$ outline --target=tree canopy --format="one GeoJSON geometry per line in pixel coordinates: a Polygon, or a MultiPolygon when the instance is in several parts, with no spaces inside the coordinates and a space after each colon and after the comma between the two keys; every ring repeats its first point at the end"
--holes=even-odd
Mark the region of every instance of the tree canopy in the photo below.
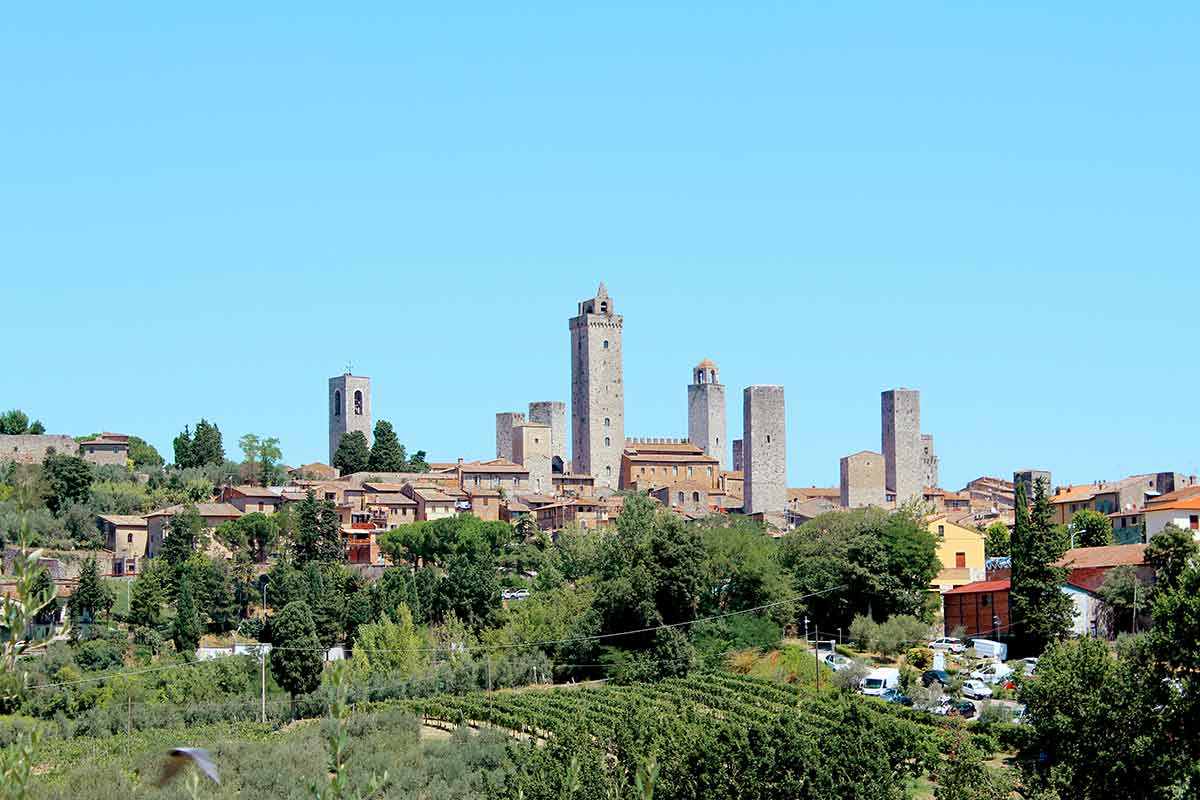
{"type": "Polygon", "coordinates": [[[1065,568],[1054,566],[1067,550],[1063,538],[1054,528],[1044,480],[1039,479],[1036,484],[1033,508],[1029,507],[1023,483],[1016,488],[1015,523],[1011,541],[1012,557],[1010,600],[1011,625],[1031,653],[1040,653],[1051,642],[1063,636],[1071,627],[1074,609],[1071,599],[1060,590],[1068,574],[1065,568]]]}
{"type": "Polygon", "coordinates": [[[1074,533],[1074,547],[1100,547],[1114,544],[1112,522],[1107,515],[1088,509],[1084,509],[1075,513],[1069,525],[1074,533]]]}
{"type": "Polygon", "coordinates": [[[340,470],[342,475],[348,475],[367,470],[370,458],[370,451],[365,434],[360,431],[350,431],[343,435],[332,459],[332,465],[340,470]]]}

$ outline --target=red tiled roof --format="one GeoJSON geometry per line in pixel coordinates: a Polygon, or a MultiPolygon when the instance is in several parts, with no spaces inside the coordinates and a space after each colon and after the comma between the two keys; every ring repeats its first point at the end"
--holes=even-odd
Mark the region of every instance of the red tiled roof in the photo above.
{"type": "Polygon", "coordinates": [[[989,580],[973,582],[950,590],[943,594],[962,594],[1007,591],[1010,589],[1011,581],[1007,579],[1002,580],[989,580]]]}
{"type": "Polygon", "coordinates": [[[1087,548],[1077,548],[1070,550],[1054,564],[1058,566],[1067,567],[1072,570],[1127,565],[1139,566],[1145,563],[1145,544],[1129,544],[1087,548]]]}

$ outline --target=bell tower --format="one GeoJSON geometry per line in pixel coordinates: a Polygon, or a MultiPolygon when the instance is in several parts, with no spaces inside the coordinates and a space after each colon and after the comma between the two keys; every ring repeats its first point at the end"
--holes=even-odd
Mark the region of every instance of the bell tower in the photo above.
{"type": "Polygon", "coordinates": [[[726,415],[726,405],[725,386],[720,383],[718,369],[712,361],[705,359],[693,368],[693,381],[688,387],[688,440],[703,449],[706,455],[717,458],[722,468],[727,464],[726,415]]]}

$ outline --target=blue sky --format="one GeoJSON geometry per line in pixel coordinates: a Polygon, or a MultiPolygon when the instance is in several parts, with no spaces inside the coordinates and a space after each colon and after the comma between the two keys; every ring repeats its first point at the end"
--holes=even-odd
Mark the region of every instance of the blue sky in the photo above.
{"type": "Polygon", "coordinates": [[[1200,204],[1200,11],[1191,3],[930,4],[438,4],[356,3],[351,11],[316,3],[56,7],[11,6],[0,23],[0,260],[5,291],[0,406],[23,408],[54,432],[126,431],[146,437],[168,456],[172,436],[202,415],[219,423],[230,451],[242,432],[279,436],[290,464],[326,458],[325,382],[348,362],[374,379],[375,417],[392,419],[403,441],[437,459],[491,457],[495,412],[570,395],[567,319],[603,279],[625,317],[627,435],[684,436],[690,366],[712,357],[730,391],[730,439],[740,431],[740,388],[755,382],[787,386],[790,484],[836,484],[839,456],[879,445],[879,391],[902,384],[923,390],[924,430],[935,435],[946,487],[1027,466],[1049,467],[1061,483],[1153,470],[1200,471],[1200,378],[1197,370],[1200,204]]]}

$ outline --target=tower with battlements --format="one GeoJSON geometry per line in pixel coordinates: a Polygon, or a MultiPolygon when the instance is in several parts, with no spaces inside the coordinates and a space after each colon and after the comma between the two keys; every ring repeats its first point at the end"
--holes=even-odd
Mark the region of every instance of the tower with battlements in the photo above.
{"type": "Polygon", "coordinates": [[[601,282],[596,296],[579,302],[577,316],[570,319],[572,379],[572,455],[574,472],[594,475],[596,487],[618,488],[620,460],[624,439],[624,396],[622,358],[622,340],[623,318],[615,313],[614,303],[601,282]]]}
{"type": "Polygon", "coordinates": [[[705,359],[692,369],[692,382],[688,387],[688,440],[701,448],[705,454],[716,458],[723,469],[726,462],[726,404],[725,387],[719,381],[719,371],[714,363],[705,359]]]}
{"type": "Polygon", "coordinates": [[[369,446],[372,442],[373,430],[372,426],[370,377],[356,376],[347,372],[342,375],[330,378],[328,382],[328,401],[329,463],[332,464],[334,456],[343,437],[347,432],[358,431],[364,432],[369,446]]]}
{"type": "Polygon", "coordinates": [[[743,419],[744,509],[747,514],[761,513],[784,514],[787,502],[786,459],[786,424],[783,385],[754,385],[744,389],[743,419]]]}
{"type": "Polygon", "coordinates": [[[568,471],[566,423],[566,403],[562,401],[536,401],[529,404],[528,422],[545,425],[550,427],[550,451],[555,473],[568,471]]]}

